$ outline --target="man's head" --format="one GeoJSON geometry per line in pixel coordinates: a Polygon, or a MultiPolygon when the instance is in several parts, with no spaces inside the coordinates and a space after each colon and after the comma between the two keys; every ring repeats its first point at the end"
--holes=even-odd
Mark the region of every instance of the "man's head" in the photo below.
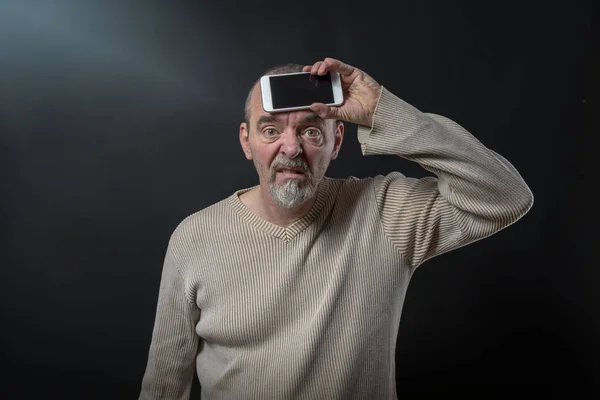
{"type": "MultiPolygon", "coordinates": [[[[273,200],[280,206],[286,208],[293,208],[313,198],[331,160],[337,157],[343,139],[344,127],[343,123],[335,120],[324,120],[312,111],[308,110],[273,113],[265,112],[262,106],[262,97],[259,80],[257,81],[249,92],[245,106],[245,121],[240,126],[240,141],[246,158],[253,161],[258,173],[262,190],[268,190],[273,200]]],[[[302,72],[303,65],[287,64],[267,70],[263,75],[297,72],[302,72]]]]}

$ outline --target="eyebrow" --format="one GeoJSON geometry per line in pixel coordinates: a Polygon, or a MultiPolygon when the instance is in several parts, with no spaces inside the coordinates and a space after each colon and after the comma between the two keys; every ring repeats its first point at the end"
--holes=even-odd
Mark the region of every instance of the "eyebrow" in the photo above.
{"type": "Polygon", "coordinates": [[[257,129],[258,130],[262,124],[271,123],[275,123],[280,122],[280,120],[277,116],[271,115],[264,115],[258,118],[256,125],[257,129]]]}
{"type": "MultiPolygon", "coordinates": [[[[299,121],[299,125],[314,124],[318,124],[323,125],[326,121],[318,115],[313,113],[303,118],[299,121]]],[[[257,129],[260,129],[261,124],[272,123],[276,123],[282,121],[277,116],[273,115],[262,115],[257,121],[257,129]]]]}
{"type": "Polygon", "coordinates": [[[323,125],[325,122],[325,120],[319,116],[317,114],[313,113],[301,119],[300,124],[316,124],[323,125]]]}

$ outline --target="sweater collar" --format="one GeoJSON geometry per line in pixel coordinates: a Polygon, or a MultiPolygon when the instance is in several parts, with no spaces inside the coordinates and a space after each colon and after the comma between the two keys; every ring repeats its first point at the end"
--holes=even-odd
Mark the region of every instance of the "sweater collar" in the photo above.
{"type": "Polygon", "coordinates": [[[229,203],[236,213],[249,224],[279,239],[290,242],[300,233],[313,223],[323,209],[329,194],[331,182],[329,178],[324,177],[318,186],[316,198],[310,210],[302,218],[286,228],[274,224],[258,216],[245,205],[239,198],[240,195],[255,188],[256,186],[239,190],[233,193],[229,198],[229,203]]]}

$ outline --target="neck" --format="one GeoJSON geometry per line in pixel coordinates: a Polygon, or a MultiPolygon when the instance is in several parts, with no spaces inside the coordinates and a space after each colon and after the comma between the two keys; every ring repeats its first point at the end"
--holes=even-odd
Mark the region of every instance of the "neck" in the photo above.
{"type": "Polygon", "coordinates": [[[280,227],[287,228],[305,216],[311,209],[317,196],[318,190],[312,198],[297,206],[292,208],[284,208],[277,204],[272,198],[267,187],[265,190],[262,185],[240,196],[240,200],[257,215],[267,221],[280,227]]]}

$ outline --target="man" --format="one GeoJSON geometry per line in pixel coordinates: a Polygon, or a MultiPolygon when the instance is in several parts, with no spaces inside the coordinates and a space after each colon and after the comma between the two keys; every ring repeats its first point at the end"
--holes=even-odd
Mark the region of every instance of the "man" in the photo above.
{"type": "Polygon", "coordinates": [[[311,110],[271,114],[262,110],[260,86],[256,83],[247,104],[247,121],[240,125],[240,141],[246,157],[254,162],[259,176],[259,186],[237,191],[228,198],[186,218],[173,232],[164,262],[155,323],[140,399],[188,399],[195,369],[201,384],[204,399],[396,399],[395,374],[395,347],[401,311],[409,280],[417,267],[430,258],[491,235],[517,221],[532,208],[533,194],[513,166],[454,122],[439,115],[423,113],[392,94],[363,71],[329,57],[301,70],[321,75],[333,70],[341,73],[346,102],[338,108],[314,103],[311,110]],[[366,179],[331,179],[324,176],[330,161],[337,157],[344,134],[344,121],[357,124],[363,155],[393,154],[416,162],[437,176],[414,179],[395,172],[366,179]]]}

